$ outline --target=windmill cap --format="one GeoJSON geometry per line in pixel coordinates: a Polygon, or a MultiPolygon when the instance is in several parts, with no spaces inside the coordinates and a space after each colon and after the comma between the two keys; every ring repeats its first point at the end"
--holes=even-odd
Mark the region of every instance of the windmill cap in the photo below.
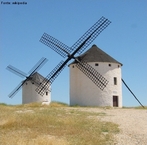
{"type": "MultiPolygon", "coordinates": [[[[81,55],[76,58],[78,58],[86,62],[107,62],[116,63],[121,65],[123,64],[119,62],[109,55],[99,48],[98,49],[97,45],[93,44],[95,45],[92,45],[92,47],[86,51],[86,52],[81,55]]],[[[75,61],[71,64],[76,63],[75,61]]]]}

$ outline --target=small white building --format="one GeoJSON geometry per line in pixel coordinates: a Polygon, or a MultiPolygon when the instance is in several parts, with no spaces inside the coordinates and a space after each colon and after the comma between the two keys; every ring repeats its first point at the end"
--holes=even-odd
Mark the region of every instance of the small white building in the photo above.
{"type": "Polygon", "coordinates": [[[44,77],[43,76],[36,72],[37,73],[35,73],[26,80],[25,81],[22,87],[22,104],[30,103],[35,102],[42,102],[42,104],[50,104],[51,100],[51,97],[50,86],[48,83],[46,91],[43,96],[42,96],[35,91],[36,89],[39,85],[44,79],[44,77]]]}
{"type": "Polygon", "coordinates": [[[122,64],[110,56],[95,45],[93,45],[90,49],[83,54],[78,57],[79,58],[84,61],[91,65],[94,68],[104,77],[108,80],[108,83],[104,90],[99,89],[87,76],[76,67],[76,62],[74,62],[69,65],[70,69],[70,105],[89,106],[105,106],[118,107],[122,107],[122,89],[121,72],[121,68],[122,64]]]}

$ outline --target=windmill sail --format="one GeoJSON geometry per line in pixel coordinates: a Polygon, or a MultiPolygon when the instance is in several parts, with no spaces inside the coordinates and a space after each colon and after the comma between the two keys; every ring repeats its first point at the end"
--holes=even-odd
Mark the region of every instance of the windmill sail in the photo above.
{"type": "Polygon", "coordinates": [[[64,58],[69,54],[70,54],[72,50],[71,49],[71,48],[66,45],[55,38],[51,36],[46,33],[44,33],[40,40],[40,42],[41,42],[46,45],[52,49],[64,58]]]}
{"type": "Polygon", "coordinates": [[[51,85],[53,82],[61,72],[64,68],[66,66],[66,62],[62,61],[47,75],[47,76],[38,87],[36,90],[39,94],[43,96],[46,89],[47,88],[48,88],[49,83],[51,85]]]}
{"type": "Polygon", "coordinates": [[[20,70],[11,65],[9,65],[9,67],[8,65],[6,69],[12,72],[13,73],[14,73],[19,76],[23,78],[27,76],[27,74],[20,70]]]}
{"type": "Polygon", "coordinates": [[[102,90],[105,88],[108,83],[108,81],[99,73],[90,65],[87,63],[83,61],[78,61],[80,62],[76,63],[76,67],[80,70],[94,83],[102,90]]]}
{"type": "MultiPolygon", "coordinates": [[[[42,36],[40,41],[51,48],[62,56],[64,57],[66,56],[68,57],[64,62],[62,61],[55,68],[51,73],[50,72],[46,78],[47,79],[49,79],[51,83],[52,83],[59,74],[70,60],[73,59],[77,60],[76,59],[74,55],[78,53],[80,54],[81,53],[85,50],[87,46],[91,44],[98,35],[111,23],[109,20],[103,17],[102,17],[83,35],[71,48],[60,42],[60,41],[45,33],[42,36]]],[[[107,80],[98,73],[96,73],[96,70],[86,63],[85,62],[81,62],[78,59],[79,63],[77,66],[80,70],[90,78],[99,88],[103,90],[106,86],[108,82],[107,80]],[[91,76],[94,75],[94,77],[91,76]]],[[[45,93],[44,89],[47,84],[47,83],[42,82],[38,87],[36,90],[40,95],[43,95],[45,93]]]]}
{"type": "Polygon", "coordinates": [[[81,39],[77,40],[77,42],[70,48],[73,50],[75,50],[77,48],[86,40],[86,43],[82,46],[80,50],[79,49],[77,53],[80,54],[87,48],[100,33],[112,22],[110,21],[104,17],[102,17],[87,31],[86,32],[86,33],[79,38],[81,39]],[[89,39],[87,40],[85,39],[89,39]]]}
{"type": "Polygon", "coordinates": [[[21,88],[23,86],[24,82],[22,82],[8,95],[9,98],[13,98],[21,88]]]}
{"type": "Polygon", "coordinates": [[[40,70],[43,65],[48,61],[46,58],[42,57],[34,66],[29,72],[30,76],[31,75],[40,70]]]}

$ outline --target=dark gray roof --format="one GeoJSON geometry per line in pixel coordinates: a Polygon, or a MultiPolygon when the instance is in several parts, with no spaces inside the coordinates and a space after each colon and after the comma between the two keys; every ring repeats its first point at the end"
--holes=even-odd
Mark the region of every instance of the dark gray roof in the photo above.
{"type": "Polygon", "coordinates": [[[44,79],[44,77],[37,72],[36,72],[30,76],[30,80],[34,81],[35,82],[41,83],[44,79]]]}
{"type": "MultiPolygon", "coordinates": [[[[31,75],[28,79],[33,83],[37,85],[39,85],[41,82],[42,84],[42,82],[45,78],[40,74],[37,72],[35,72],[35,73],[31,75]]],[[[46,80],[47,82],[47,79],[46,80]]]]}
{"type": "MultiPolygon", "coordinates": [[[[122,65],[121,63],[116,60],[106,53],[99,48],[95,45],[94,44],[91,48],[81,55],[76,58],[78,58],[86,62],[105,62],[118,63],[122,65]]],[[[75,63],[75,62],[76,61],[72,62],[75,63]]]]}

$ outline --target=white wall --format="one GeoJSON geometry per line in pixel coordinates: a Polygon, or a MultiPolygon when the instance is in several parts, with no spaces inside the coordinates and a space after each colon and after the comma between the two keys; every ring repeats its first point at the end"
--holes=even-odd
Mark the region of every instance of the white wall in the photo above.
{"type": "Polygon", "coordinates": [[[90,62],[92,63],[88,63],[92,66],[109,81],[106,88],[103,91],[98,88],[90,79],[73,64],[70,65],[70,105],[91,106],[113,106],[113,95],[118,96],[118,103],[119,107],[122,107],[122,92],[121,73],[121,66],[120,64],[114,63],[95,62],[90,62]],[[114,77],[117,77],[117,85],[114,85],[114,77]],[[95,63],[97,63],[100,65],[96,66],[95,67],[95,63]],[[111,67],[107,65],[111,64],[111,67]],[[74,65],[74,69],[73,67],[74,65]]]}
{"type": "Polygon", "coordinates": [[[48,95],[46,95],[46,93],[42,96],[38,94],[35,90],[37,87],[36,85],[32,84],[32,82],[30,81],[26,81],[23,86],[22,89],[22,104],[30,103],[35,102],[46,102],[50,103],[51,101],[51,93],[52,92],[48,91],[48,95]]]}

